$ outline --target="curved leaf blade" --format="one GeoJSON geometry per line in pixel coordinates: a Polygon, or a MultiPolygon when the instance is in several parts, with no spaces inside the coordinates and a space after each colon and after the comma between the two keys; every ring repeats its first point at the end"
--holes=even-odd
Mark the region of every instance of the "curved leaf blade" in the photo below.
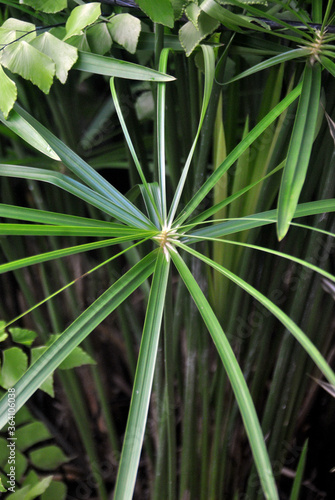
{"type": "MultiPolygon", "coordinates": [[[[279,499],[268,454],[265,446],[264,439],[253,402],[242,372],[227,338],[224,333],[218,320],[211,307],[192,274],[181,257],[177,252],[171,252],[171,257],[178,271],[190,293],[211,335],[222,361],[232,386],[237,403],[238,404],[252,451],[265,496],[268,500],[274,500],[279,499]]],[[[190,251],[185,245],[181,245],[185,250],[190,251]]],[[[191,253],[197,256],[192,249],[191,253]]]]}
{"type": "MultiPolygon", "coordinates": [[[[157,249],[143,259],[124,275],[107,290],[73,322],[53,344],[31,365],[27,371],[15,386],[16,398],[16,410],[18,411],[47,378],[73,350],[77,346],[114,310],[135,290],[152,274],[157,256],[157,249]]],[[[0,401],[0,429],[6,424],[8,419],[7,397],[5,395],[0,401]]]]}

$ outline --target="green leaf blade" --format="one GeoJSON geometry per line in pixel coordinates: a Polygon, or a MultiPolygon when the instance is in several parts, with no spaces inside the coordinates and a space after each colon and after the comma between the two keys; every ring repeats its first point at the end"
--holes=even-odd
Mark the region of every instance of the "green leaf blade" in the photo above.
{"type": "Polygon", "coordinates": [[[101,14],[101,7],[100,3],[96,2],[91,2],[86,4],[79,6],[73,9],[66,23],[66,35],[64,39],[65,40],[71,37],[71,36],[80,34],[83,29],[89,25],[96,21],[101,14]]]}
{"type": "Polygon", "coordinates": [[[112,39],[122,46],[129,52],[133,54],[136,52],[137,45],[139,37],[141,30],[141,23],[139,19],[129,14],[125,13],[126,14],[119,14],[110,19],[107,25],[107,27],[112,37],[112,39]]]}
{"type": "Polygon", "coordinates": [[[178,253],[171,252],[171,257],[178,271],[190,293],[212,337],[222,361],[232,386],[241,414],[251,447],[266,499],[273,500],[279,499],[268,454],[265,447],[264,439],[255,409],[246,383],[241,370],[227,338],[222,329],[217,318],[192,274],[178,253]]]}
{"type": "Polygon", "coordinates": [[[172,81],[176,79],[169,75],[164,74],[150,68],[133,63],[127,62],[96,54],[93,54],[86,52],[79,51],[78,60],[74,66],[74,69],[101,75],[144,81],[172,81]]]}
{"type": "Polygon", "coordinates": [[[12,109],[17,98],[17,89],[16,85],[13,80],[8,77],[0,64],[0,86],[1,90],[0,97],[0,109],[3,114],[5,119],[7,119],[9,113],[12,109]]]}
{"type": "Polygon", "coordinates": [[[36,10],[38,10],[47,13],[55,13],[60,11],[66,8],[67,6],[67,0],[20,0],[20,4],[22,4],[30,6],[36,10]]]}
{"type": "Polygon", "coordinates": [[[162,319],[169,267],[169,265],[162,250],[160,250],[158,256],[153,278],[149,299],[135,377],[132,396],[124,442],[121,457],[114,498],[116,500],[132,498],[135,484],[142,446],[150,400],[151,390],[155,366],[162,319]]]}
{"type": "Polygon", "coordinates": [[[69,71],[77,60],[78,56],[77,49],[53,36],[51,33],[46,32],[36,38],[29,44],[48,56],[55,64],[55,74],[60,81],[64,84],[67,79],[69,71]]]}
{"type": "Polygon", "coordinates": [[[41,52],[25,41],[21,41],[8,47],[7,47],[2,56],[1,61],[2,65],[4,66],[14,73],[16,73],[28,80],[40,88],[44,93],[48,94],[55,74],[55,64],[49,57],[41,52]]]}
{"type": "MultiPolygon", "coordinates": [[[[63,333],[44,353],[36,362],[32,364],[15,386],[16,394],[16,410],[19,410],[30,397],[53,372],[76,346],[80,344],[96,327],[105,318],[152,274],[156,262],[157,251],[154,251],[143,259],[124,275],[107,290],[66,329],[63,333]]],[[[6,396],[0,400],[0,429],[6,424],[8,418],[7,405],[7,398],[6,396]]]]}
{"type": "Polygon", "coordinates": [[[305,179],[309,163],[317,121],[321,88],[321,67],[318,63],[312,66],[308,63],[306,65],[302,90],[288,152],[281,183],[278,202],[278,217],[277,232],[279,240],[283,239],[287,232],[297,206],[299,198],[305,179]]]}
{"type": "Polygon", "coordinates": [[[138,4],[142,11],[149,16],[152,21],[157,23],[162,24],[171,28],[174,26],[174,13],[172,5],[170,0],[160,0],[157,2],[149,0],[138,0],[138,4]]]}
{"type": "Polygon", "coordinates": [[[7,119],[4,116],[0,111],[0,121],[30,145],[39,151],[52,159],[57,161],[61,161],[60,157],[57,154],[50,146],[47,142],[35,128],[30,124],[13,109],[10,113],[7,119]]]}

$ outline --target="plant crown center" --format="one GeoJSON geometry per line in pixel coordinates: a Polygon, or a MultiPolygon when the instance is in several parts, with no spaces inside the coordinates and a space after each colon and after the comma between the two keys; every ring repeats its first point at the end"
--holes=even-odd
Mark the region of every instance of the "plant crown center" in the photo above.
{"type": "Polygon", "coordinates": [[[168,256],[168,251],[171,250],[175,251],[174,245],[177,240],[178,240],[179,236],[177,229],[171,229],[171,227],[165,226],[163,226],[161,231],[158,235],[153,238],[159,245],[163,250],[166,256],[168,256]]]}

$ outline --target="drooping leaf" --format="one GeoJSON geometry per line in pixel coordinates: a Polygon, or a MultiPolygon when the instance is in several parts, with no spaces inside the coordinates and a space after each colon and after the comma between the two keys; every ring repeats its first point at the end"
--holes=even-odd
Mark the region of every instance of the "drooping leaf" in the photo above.
{"type": "Polygon", "coordinates": [[[80,34],[83,29],[97,20],[101,13],[101,7],[100,3],[96,2],[91,2],[91,3],[80,5],[74,9],[72,11],[66,23],[66,35],[64,41],[74,35],[80,34]]]}
{"type": "Polygon", "coordinates": [[[31,146],[54,160],[60,161],[59,157],[37,131],[22,117],[13,109],[10,113],[7,120],[0,111],[0,121],[3,123],[11,130],[24,140],[28,142],[31,146]]]}
{"type": "Polygon", "coordinates": [[[76,48],[64,42],[47,32],[35,38],[30,44],[41,52],[47,55],[55,64],[56,77],[64,84],[68,76],[68,72],[72,67],[78,58],[78,52],[76,48]]]}
{"type": "Polygon", "coordinates": [[[48,94],[55,74],[55,64],[50,57],[41,52],[25,41],[20,41],[20,43],[16,43],[9,46],[3,52],[1,60],[2,65],[4,66],[14,73],[16,73],[39,87],[44,93],[48,94]]]}
{"type": "Polygon", "coordinates": [[[157,1],[147,0],[138,0],[137,3],[143,12],[145,12],[152,21],[172,28],[174,24],[174,11],[170,0],[161,0],[157,1]]]}
{"type": "Polygon", "coordinates": [[[47,13],[55,13],[60,11],[66,8],[67,6],[67,0],[20,0],[20,4],[28,5],[32,7],[37,10],[47,13]]]}
{"type": "Polygon", "coordinates": [[[270,462],[259,422],[253,402],[242,372],[227,338],[216,316],[198,284],[182,258],[178,252],[171,252],[171,257],[180,275],[189,291],[208,330],[211,335],[226,371],[235,395],[248,437],[264,493],[267,499],[275,500],[279,499],[270,462]]]}
{"type": "Polygon", "coordinates": [[[51,445],[31,451],[29,455],[32,464],[36,467],[42,470],[54,470],[62,464],[68,462],[69,460],[59,447],[51,445]]]}
{"type": "Polygon", "coordinates": [[[0,385],[6,389],[12,387],[20,378],[24,374],[27,369],[28,364],[28,360],[27,356],[20,348],[16,347],[11,347],[11,348],[4,350],[2,354],[3,358],[1,367],[0,380],[0,385]]]}
{"type": "MultiPolygon", "coordinates": [[[[117,281],[77,318],[47,350],[43,355],[38,358],[36,362],[31,365],[27,371],[16,385],[16,409],[19,410],[30,397],[41,385],[46,378],[54,372],[54,371],[73,349],[83,341],[96,327],[104,319],[117,307],[152,274],[157,256],[156,250],[145,257],[117,281]]],[[[0,401],[0,429],[8,420],[8,406],[7,397],[3,397],[0,401]]]]}
{"type": "Polygon", "coordinates": [[[7,120],[8,115],[11,110],[12,109],[17,98],[17,89],[16,85],[13,80],[10,79],[4,71],[0,64],[0,90],[1,88],[0,97],[0,109],[7,120]]]}
{"type": "Polygon", "coordinates": [[[139,19],[131,15],[126,13],[127,14],[120,14],[115,16],[108,21],[107,27],[112,37],[116,42],[124,47],[129,52],[134,54],[136,50],[137,44],[141,30],[141,23],[139,19]]]}

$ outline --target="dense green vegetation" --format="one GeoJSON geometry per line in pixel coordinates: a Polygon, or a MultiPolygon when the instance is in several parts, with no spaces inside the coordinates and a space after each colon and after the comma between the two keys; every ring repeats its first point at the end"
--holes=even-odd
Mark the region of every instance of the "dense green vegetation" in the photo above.
{"type": "Polygon", "coordinates": [[[0,192],[0,291],[1,390],[0,483],[6,498],[72,498],[242,500],[332,498],[335,492],[332,426],[334,407],[334,237],[335,185],[333,180],[334,152],[334,1],[143,0],[136,2],[89,2],[66,0],[8,0],[1,3],[0,36],[0,192]],[[14,489],[9,489],[8,437],[14,428],[17,436],[14,489]],[[11,400],[15,400],[15,419],[8,410],[11,400]]]}

